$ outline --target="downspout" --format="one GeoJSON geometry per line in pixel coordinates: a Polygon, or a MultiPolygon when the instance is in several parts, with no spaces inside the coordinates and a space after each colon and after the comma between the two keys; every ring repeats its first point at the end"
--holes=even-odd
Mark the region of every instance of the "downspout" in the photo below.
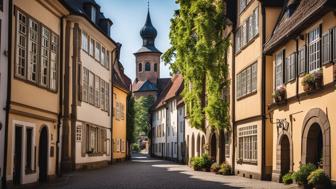
{"type": "Polygon", "coordinates": [[[117,43],[117,45],[116,49],[113,50],[113,53],[117,53],[116,54],[113,64],[112,63],[110,70],[111,68],[111,108],[112,106],[111,111],[111,143],[110,141],[111,149],[111,157],[110,164],[114,163],[113,162],[113,150],[114,145],[113,134],[113,126],[114,111],[113,107],[114,101],[114,78],[113,80],[114,72],[114,66],[117,61],[119,61],[120,55],[121,44],[119,43],[117,43]]]}
{"type": "Polygon", "coordinates": [[[168,112],[167,114],[168,110],[168,107],[165,107],[165,111],[166,115],[165,116],[165,120],[166,126],[164,127],[166,127],[165,142],[165,152],[166,150],[165,156],[165,158],[166,160],[168,155],[169,151],[168,153],[167,142],[168,128],[168,120],[167,122],[168,118],[167,120],[168,112]]]}
{"type": "MultiPolygon", "coordinates": [[[[177,149],[176,153],[177,151],[176,155],[177,153],[177,158],[176,159],[178,163],[179,161],[179,126],[178,113],[178,109],[176,104],[176,124],[177,128],[176,126],[177,130],[177,137],[176,135],[177,139],[176,141],[177,141],[176,151],[177,149]]],[[[176,103],[177,105],[177,101],[176,99],[176,103]]]]}
{"type": "Polygon", "coordinates": [[[298,63],[298,54],[299,50],[298,37],[296,40],[296,53],[297,51],[296,55],[295,59],[296,57],[296,66],[295,64],[296,72],[296,96],[299,101],[299,78],[298,63]]]}
{"type": "MultiPolygon", "coordinates": [[[[235,163],[236,155],[235,151],[236,147],[236,134],[235,111],[235,86],[235,64],[235,45],[236,45],[234,41],[232,44],[232,49],[233,53],[232,58],[232,69],[231,73],[232,83],[231,81],[232,87],[232,96],[231,94],[232,100],[232,107],[231,111],[232,119],[232,136],[233,140],[232,153],[232,168],[233,174],[235,171],[235,163]]],[[[234,30],[233,28],[232,35],[232,40],[235,40],[235,35],[234,30]]],[[[232,27],[235,28],[235,26],[232,27]]]]}
{"type": "MultiPolygon", "coordinates": [[[[261,95],[261,102],[262,122],[262,153],[261,172],[261,176],[262,180],[265,180],[266,178],[266,153],[266,148],[265,150],[266,144],[265,145],[266,139],[266,106],[265,108],[266,100],[266,56],[263,52],[262,54],[262,75],[261,82],[262,86],[261,95]]],[[[265,43],[266,39],[266,21],[265,8],[263,4],[261,2],[262,10],[262,48],[265,43]]]]}
{"type": "Polygon", "coordinates": [[[56,163],[57,161],[56,167],[56,171],[58,176],[62,176],[61,169],[61,153],[60,155],[61,149],[61,125],[63,114],[63,105],[62,107],[63,101],[63,75],[64,55],[64,30],[64,20],[65,16],[64,15],[61,19],[61,28],[60,39],[61,43],[60,50],[60,73],[59,78],[60,76],[59,83],[60,81],[59,88],[59,112],[58,117],[57,132],[56,151],[57,156],[56,157],[56,163]]]}
{"type": "Polygon", "coordinates": [[[13,4],[12,0],[9,0],[8,5],[8,10],[9,14],[8,19],[8,58],[7,66],[8,70],[7,85],[7,96],[6,105],[5,110],[6,108],[5,125],[5,130],[4,149],[3,173],[2,180],[2,188],[5,189],[7,188],[6,181],[7,164],[8,144],[8,136],[9,120],[9,116],[11,97],[11,78],[12,72],[11,74],[12,68],[11,70],[12,62],[12,34],[12,28],[13,8],[13,4]]]}

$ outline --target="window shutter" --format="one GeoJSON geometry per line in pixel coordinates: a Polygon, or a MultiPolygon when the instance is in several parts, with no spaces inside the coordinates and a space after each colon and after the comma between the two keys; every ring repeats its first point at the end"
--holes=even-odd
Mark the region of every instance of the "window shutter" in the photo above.
{"type": "Polygon", "coordinates": [[[322,62],[323,66],[324,64],[328,64],[330,61],[330,38],[329,40],[330,36],[328,31],[327,33],[323,34],[322,39],[322,62]]]}
{"type": "Polygon", "coordinates": [[[333,61],[336,62],[336,28],[333,28],[332,31],[332,37],[333,35],[332,39],[333,49],[332,47],[333,50],[333,54],[332,52],[333,56],[333,61]]]}

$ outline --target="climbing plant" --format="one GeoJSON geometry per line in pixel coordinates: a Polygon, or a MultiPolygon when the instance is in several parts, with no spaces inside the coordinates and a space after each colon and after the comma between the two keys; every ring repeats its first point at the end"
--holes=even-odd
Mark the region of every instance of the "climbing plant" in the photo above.
{"type": "Polygon", "coordinates": [[[184,83],[185,87],[182,95],[187,108],[188,116],[191,126],[200,129],[205,130],[205,119],[207,119],[212,127],[220,129],[228,127],[229,117],[229,105],[223,96],[224,91],[227,90],[229,84],[228,75],[228,68],[226,56],[229,45],[229,41],[225,34],[227,23],[225,16],[225,3],[221,0],[175,0],[180,5],[180,9],[175,12],[175,16],[171,19],[170,38],[172,47],[164,53],[163,58],[166,64],[170,63],[172,72],[182,74],[184,78],[184,83]]]}

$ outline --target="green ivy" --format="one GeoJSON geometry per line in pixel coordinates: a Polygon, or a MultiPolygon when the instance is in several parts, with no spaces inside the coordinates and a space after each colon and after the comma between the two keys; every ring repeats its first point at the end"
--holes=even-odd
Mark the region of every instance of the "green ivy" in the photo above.
{"type": "Polygon", "coordinates": [[[183,75],[185,88],[182,94],[184,101],[187,106],[188,116],[191,126],[200,129],[205,130],[205,117],[209,122],[209,124],[215,128],[221,129],[229,127],[229,104],[223,97],[223,91],[228,88],[229,84],[228,77],[227,52],[229,45],[229,41],[224,32],[226,28],[227,24],[225,16],[225,4],[220,0],[177,0],[176,2],[180,5],[180,9],[176,11],[175,15],[171,21],[170,39],[172,47],[165,52],[162,59],[167,63],[171,63],[171,68],[174,73],[179,73],[183,75]]]}

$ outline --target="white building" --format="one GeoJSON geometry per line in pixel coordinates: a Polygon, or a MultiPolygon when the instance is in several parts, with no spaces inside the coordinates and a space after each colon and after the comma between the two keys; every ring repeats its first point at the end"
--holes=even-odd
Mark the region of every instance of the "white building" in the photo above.
{"type": "MultiPolygon", "coordinates": [[[[1,40],[0,49],[0,179],[2,180],[3,176],[4,162],[4,154],[5,134],[6,116],[6,112],[7,90],[7,82],[8,74],[7,76],[8,66],[8,13],[8,9],[9,5],[8,4],[8,0],[2,0],[0,3],[0,24],[1,32],[0,30],[1,37],[0,42],[1,40]]],[[[1,183],[0,185],[0,189],[2,188],[1,183]]]]}
{"type": "Polygon", "coordinates": [[[184,162],[185,164],[185,157],[186,153],[185,146],[185,107],[182,99],[179,99],[177,103],[177,144],[178,142],[177,151],[178,161],[180,162],[184,162]]]}
{"type": "Polygon", "coordinates": [[[152,145],[153,149],[152,153],[156,156],[174,160],[177,160],[178,154],[178,120],[178,113],[177,108],[178,100],[180,99],[179,95],[182,90],[183,86],[183,79],[181,75],[174,75],[169,83],[163,91],[162,91],[153,107],[152,114],[153,114],[152,127],[153,136],[152,141],[152,145]]]}

